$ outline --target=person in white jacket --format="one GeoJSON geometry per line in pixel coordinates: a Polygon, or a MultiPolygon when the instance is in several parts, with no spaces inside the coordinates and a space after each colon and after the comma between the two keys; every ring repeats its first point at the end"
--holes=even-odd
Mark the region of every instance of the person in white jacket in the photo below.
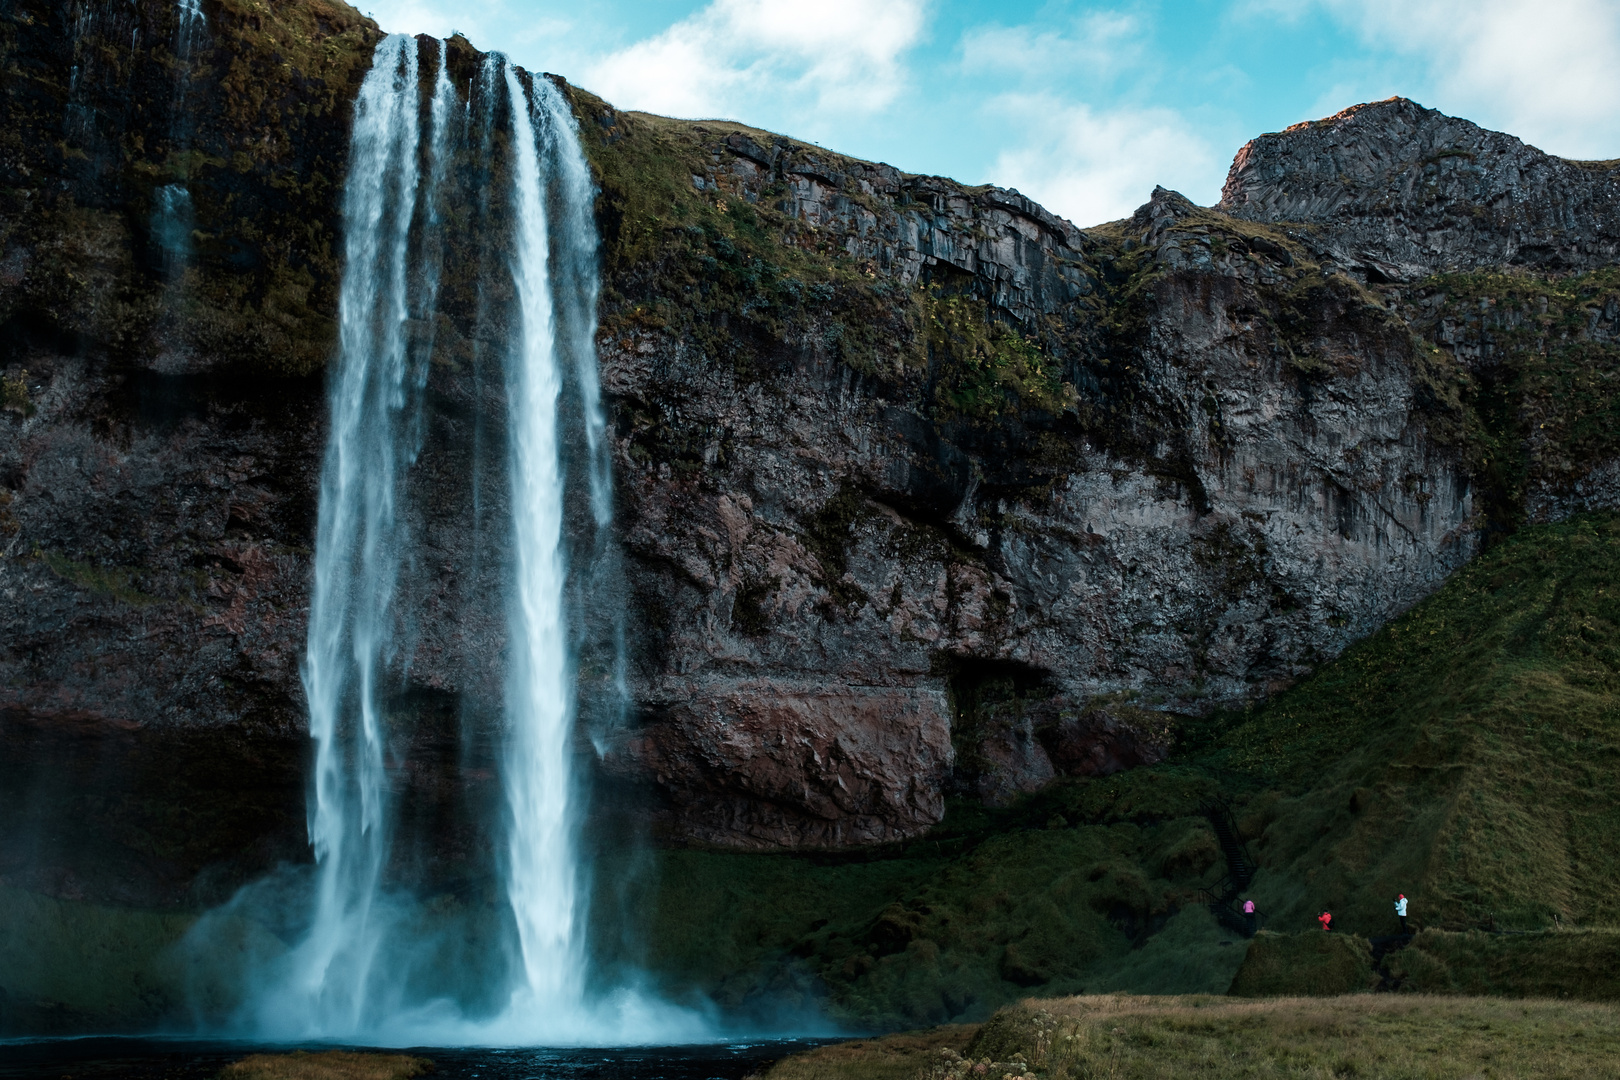
{"type": "Polygon", "coordinates": [[[1399,894],[1394,902],[1395,910],[1401,925],[1401,932],[1405,934],[1409,933],[1407,918],[1408,902],[1404,894],[1399,894]]]}

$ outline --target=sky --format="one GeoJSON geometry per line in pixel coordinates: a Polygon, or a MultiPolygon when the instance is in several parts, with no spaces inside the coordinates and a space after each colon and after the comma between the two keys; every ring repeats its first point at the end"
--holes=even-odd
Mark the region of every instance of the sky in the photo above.
{"type": "Polygon", "coordinates": [[[1122,3],[1040,0],[355,0],[387,30],[445,36],[459,30],[481,49],[502,51],[521,66],[560,74],[620,107],[690,118],[728,118],[914,172],[1013,187],[1083,227],[1127,216],[1161,183],[1206,206],[1217,201],[1233,154],[1253,136],[1395,94],[1514,135],[1550,153],[1581,159],[1620,159],[1620,0],[1140,0],[1122,3]]]}

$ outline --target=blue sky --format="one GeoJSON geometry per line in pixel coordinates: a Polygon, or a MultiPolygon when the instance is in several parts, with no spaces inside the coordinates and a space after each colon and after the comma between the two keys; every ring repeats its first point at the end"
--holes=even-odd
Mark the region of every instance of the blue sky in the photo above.
{"type": "Polygon", "coordinates": [[[1082,226],[1122,217],[1145,200],[1155,183],[1178,189],[1201,204],[1214,203],[1234,152],[1251,136],[1396,93],[1517,136],[1552,153],[1585,158],[1620,158],[1620,0],[1142,0],[1120,3],[1044,0],[359,0],[385,29],[445,35],[459,29],[481,48],[502,50],[526,67],[557,72],[620,106],[679,116],[731,118],[902,168],[1017,188],[1082,226]]]}

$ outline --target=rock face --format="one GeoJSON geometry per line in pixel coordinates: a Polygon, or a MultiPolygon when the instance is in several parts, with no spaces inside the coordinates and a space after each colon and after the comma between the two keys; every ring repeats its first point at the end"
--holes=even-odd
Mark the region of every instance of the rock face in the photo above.
{"type": "MultiPolygon", "coordinates": [[[[1130,219],[1082,232],[1016,193],[915,176],[739,126],[624,114],[570,87],[602,197],[601,376],[613,415],[634,711],[601,745],[599,788],[647,813],[666,839],[749,847],[853,845],[912,837],[939,821],[949,794],[1003,803],[1063,775],[1099,775],[1164,760],[1181,716],[1251,701],[1286,685],[1435,588],[1497,529],[1615,502],[1617,452],[1602,416],[1619,309],[1610,278],[1548,276],[1614,261],[1614,172],[1559,160],[1407,102],[1386,102],[1254,141],[1239,155],[1221,208],[1205,210],[1161,189],[1130,219]],[[1533,267],[1489,297],[1436,272],[1533,267]],[[1570,357],[1526,379],[1528,357],[1570,357]]],[[[133,902],[199,903],[302,847],[304,720],[299,680],[325,405],[319,370],[332,345],[340,191],[349,108],[377,28],[336,3],[205,4],[209,38],[179,62],[174,7],[153,1],[113,12],[18,3],[0,13],[4,66],[0,316],[6,328],[0,454],[0,695],[6,820],[33,822],[0,843],[0,877],[57,894],[133,902]],[[207,811],[173,816],[162,768],[117,765],[176,761],[207,811]],[[97,760],[98,796],[45,783],[97,760]],[[256,785],[240,796],[206,778],[252,768],[256,785]],[[190,233],[169,226],[178,184],[187,192],[190,233]],[[148,860],[149,878],[84,870],[148,860]],[[40,876],[42,851],[67,851],[40,876]]],[[[478,274],[446,274],[423,448],[412,479],[422,553],[408,587],[424,613],[397,665],[395,788],[437,837],[422,858],[454,877],[488,842],[461,812],[490,798],[489,703],[500,687],[499,477],[475,448],[500,441],[500,381],[480,375],[478,274]]],[[[481,57],[458,38],[449,47],[461,86],[481,57]]]]}
{"type": "Polygon", "coordinates": [[[1377,281],[1409,281],[1443,271],[1509,266],[1558,271],[1587,270],[1612,265],[1620,254],[1620,161],[1573,162],[1548,155],[1512,136],[1487,130],[1400,98],[1352,107],[1334,116],[1254,139],[1240,150],[1229,172],[1219,209],[1253,221],[1310,223],[1322,227],[1333,262],[1377,281]]]}
{"type": "Polygon", "coordinates": [[[717,687],[696,685],[688,695],[675,695],[666,713],[650,718],[620,750],[671,791],[675,826],[693,839],[720,844],[757,843],[830,847],[889,839],[937,822],[943,814],[942,790],[952,761],[948,707],[942,692],[931,689],[760,680],[717,687]]]}
{"type": "MultiPolygon", "coordinates": [[[[1164,753],[1113,750],[1104,735],[1120,725],[1079,723],[1092,702],[1140,698],[1160,709],[1195,711],[1265,695],[1420,598],[1478,549],[1472,487],[1456,450],[1433,437],[1409,329],[1350,279],[1322,275],[1302,244],[1211,214],[1163,190],[1132,219],[1092,237],[1074,233],[1005,193],[967,192],[779,142],[769,155],[746,133],[703,132],[714,154],[692,181],[704,199],[737,200],[799,239],[831,235],[844,256],[897,296],[921,295],[920,312],[888,305],[886,367],[857,375],[829,344],[848,332],[811,321],[747,368],[692,345],[689,330],[631,327],[603,342],[604,381],[621,414],[625,533],[646,628],[637,698],[658,706],[619,752],[633,759],[658,746],[641,768],[690,819],[694,786],[711,817],[693,833],[741,843],[798,843],[800,827],[731,829],[748,811],[710,803],[740,759],[688,752],[689,770],[665,769],[670,743],[698,736],[663,719],[680,702],[755,701],[754,710],[799,709],[795,687],[898,685],[964,701],[985,680],[1023,679],[1013,699],[1044,705],[1045,740],[978,717],[897,710],[885,723],[920,732],[951,722],[958,752],[978,762],[961,783],[996,801],[1038,785],[1059,770],[1107,770],[1164,753]],[[953,402],[952,308],[966,296],[1034,335],[1062,382],[1037,408],[964,407],[953,402]],[[653,438],[690,447],[691,466],[639,449],[653,438]],[[1099,329],[1102,312],[1134,320],[1124,332],[1099,329]],[[1111,286],[1107,278],[1128,262],[1133,279],[1111,286]]],[[[891,799],[883,839],[928,825],[913,799],[891,799]]],[[[733,730],[765,755],[769,727],[733,730]]],[[[638,118],[623,118],[619,146],[643,136],[638,118]]]]}

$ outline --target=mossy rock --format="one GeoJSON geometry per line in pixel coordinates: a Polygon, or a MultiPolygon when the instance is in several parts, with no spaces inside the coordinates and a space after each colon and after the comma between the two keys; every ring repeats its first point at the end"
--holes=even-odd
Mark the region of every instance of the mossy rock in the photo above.
{"type": "Polygon", "coordinates": [[[1385,965],[1403,992],[1555,998],[1564,997],[1603,1001],[1620,1000],[1620,929],[1512,934],[1424,930],[1408,947],[1390,955],[1385,965]]]}
{"type": "Polygon", "coordinates": [[[1373,990],[1381,981],[1374,968],[1370,945],[1365,939],[1350,935],[1316,931],[1291,936],[1262,931],[1252,939],[1243,963],[1233,981],[1229,994],[1245,997],[1284,996],[1332,996],[1373,990]]]}

